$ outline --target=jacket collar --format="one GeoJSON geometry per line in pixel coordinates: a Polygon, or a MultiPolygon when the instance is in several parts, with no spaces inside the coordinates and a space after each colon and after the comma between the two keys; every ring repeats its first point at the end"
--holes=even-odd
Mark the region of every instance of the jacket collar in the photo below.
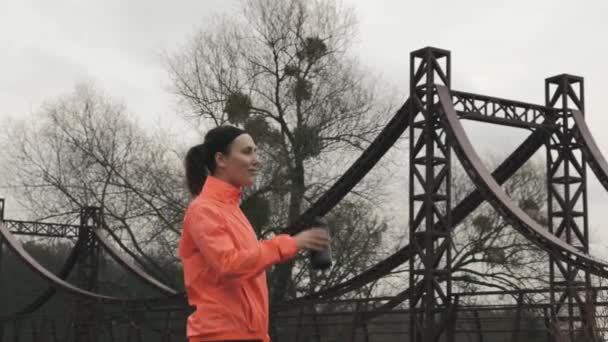
{"type": "Polygon", "coordinates": [[[200,195],[204,197],[219,201],[221,202],[238,206],[240,204],[241,190],[238,188],[218,178],[208,174],[205,181],[200,195]]]}

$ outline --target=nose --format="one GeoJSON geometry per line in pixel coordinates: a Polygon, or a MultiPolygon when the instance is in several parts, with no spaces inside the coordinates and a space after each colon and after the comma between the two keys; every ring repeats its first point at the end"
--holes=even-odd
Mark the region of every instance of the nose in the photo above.
{"type": "Polygon", "coordinates": [[[260,161],[259,156],[256,152],[254,155],[253,161],[253,165],[257,167],[258,166],[260,165],[260,161]]]}

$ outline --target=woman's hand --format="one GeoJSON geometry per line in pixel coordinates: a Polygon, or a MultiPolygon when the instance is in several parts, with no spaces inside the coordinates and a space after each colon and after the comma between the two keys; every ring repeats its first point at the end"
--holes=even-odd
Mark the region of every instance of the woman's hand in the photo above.
{"type": "Polygon", "coordinates": [[[296,241],[299,248],[302,249],[314,250],[319,251],[327,249],[329,246],[330,241],[328,232],[322,228],[310,228],[299,233],[292,237],[296,240],[296,241]]]}

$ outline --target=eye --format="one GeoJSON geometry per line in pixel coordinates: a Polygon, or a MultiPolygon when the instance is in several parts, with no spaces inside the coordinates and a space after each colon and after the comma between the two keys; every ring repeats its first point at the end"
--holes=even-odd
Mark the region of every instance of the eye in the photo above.
{"type": "Polygon", "coordinates": [[[247,147],[241,151],[244,153],[245,154],[257,153],[257,147],[247,147]]]}

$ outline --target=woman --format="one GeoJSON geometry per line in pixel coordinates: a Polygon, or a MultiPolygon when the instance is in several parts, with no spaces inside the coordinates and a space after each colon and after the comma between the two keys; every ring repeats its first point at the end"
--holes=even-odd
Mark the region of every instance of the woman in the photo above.
{"type": "Polygon", "coordinates": [[[259,242],[254,231],[239,206],[241,189],[252,184],[259,166],[255,143],[249,134],[233,126],[221,126],[208,131],[203,144],[192,147],[188,152],[185,161],[187,183],[193,198],[185,214],[182,236],[179,245],[179,256],[183,262],[185,287],[189,302],[197,310],[187,320],[187,334],[190,342],[215,341],[268,341],[268,291],[265,271],[269,266],[292,259],[302,249],[322,250],[328,247],[329,239],[325,230],[317,228],[306,230],[292,237],[284,234],[269,240],[259,242]]]}

